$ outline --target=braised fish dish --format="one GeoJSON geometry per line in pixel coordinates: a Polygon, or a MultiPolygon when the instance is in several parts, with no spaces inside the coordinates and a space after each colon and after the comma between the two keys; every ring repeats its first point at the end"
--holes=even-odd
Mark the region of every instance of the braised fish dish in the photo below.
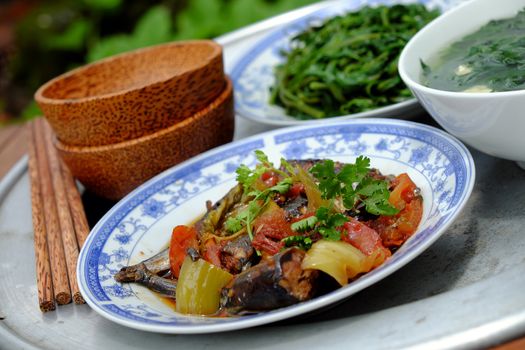
{"type": "Polygon", "coordinates": [[[169,247],[141,263],[123,268],[114,276],[117,281],[123,283],[139,283],[167,298],[173,299],[177,313],[223,317],[268,311],[306,301],[341,287],[383,264],[417,229],[423,214],[423,201],[419,189],[407,174],[383,175],[379,170],[370,168],[370,159],[360,156],[352,163],[343,163],[330,160],[282,160],[277,168],[262,151],[256,151],[258,163],[253,170],[243,164],[236,170],[238,183],[217,203],[206,202],[206,214],[192,225],[177,225],[172,231],[169,247]]]}

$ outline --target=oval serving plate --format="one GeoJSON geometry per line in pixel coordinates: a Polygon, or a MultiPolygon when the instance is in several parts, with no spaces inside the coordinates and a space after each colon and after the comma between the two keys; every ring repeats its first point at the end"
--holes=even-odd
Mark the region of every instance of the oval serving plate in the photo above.
{"type": "Polygon", "coordinates": [[[473,158],[463,144],[444,132],[432,127],[407,121],[390,119],[362,119],[324,125],[305,125],[276,130],[255,136],[214,149],[170,169],[142,185],[115,205],[93,228],[80,254],[77,271],[80,290],[86,301],[96,312],[117,323],[141,330],[165,333],[207,333],[240,329],[265,324],[299,315],[334,304],[375,283],[397,270],[421,253],[440,236],[458,215],[471,194],[475,178],[473,158]],[[370,157],[372,166],[378,168],[385,174],[398,174],[406,171],[421,189],[424,200],[424,213],[419,229],[396,253],[381,266],[344,287],[310,301],[264,313],[233,318],[211,318],[178,314],[150,290],[135,284],[121,284],[114,281],[113,276],[121,267],[139,262],[155,254],[168,244],[174,225],[190,223],[204,213],[206,200],[218,201],[235,183],[235,170],[241,162],[251,167],[256,161],[253,151],[258,149],[263,150],[276,164],[282,156],[287,159],[328,158],[345,162],[353,161],[360,154],[370,157]]]}
{"type": "Polygon", "coordinates": [[[270,87],[274,85],[275,80],[273,72],[273,68],[284,60],[280,53],[284,50],[288,50],[291,38],[312,24],[318,23],[327,18],[357,10],[366,5],[373,6],[383,4],[388,5],[414,3],[423,3],[429,8],[437,8],[446,11],[462,0],[343,0],[334,2],[330,5],[280,27],[259,41],[238,60],[230,74],[234,84],[234,93],[236,113],[243,117],[259,123],[274,125],[299,125],[317,123],[324,123],[328,120],[337,120],[370,117],[398,117],[414,115],[422,109],[414,98],[405,101],[364,112],[314,120],[299,120],[288,115],[283,108],[269,103],[270,93],[270,87]]]}

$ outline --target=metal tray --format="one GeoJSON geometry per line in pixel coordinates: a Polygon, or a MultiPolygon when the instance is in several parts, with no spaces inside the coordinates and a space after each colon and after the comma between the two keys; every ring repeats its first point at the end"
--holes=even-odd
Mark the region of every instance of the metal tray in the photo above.
{"type": "MultiPolygon", "coordinates": [[[[477,179],[473,193],[461,216],[440,239],[425,252],[398,272],[331,309],[276,324],[239,331],[206,335],[184,335],[173,336],[147,333],[126,328],[103,319],[87,306],[68,305],[59,307],[56,312],[42,313],[38,310],[27,160],[23,158],[0,183],[0,349],[112,349],[124,346],[128,349],[158,349],[189,348],[194,349],[278,349],[347,348],[368,349],[416,348],[427,349],[460,349],[487,347],[525,334],[525,236],[521,233],[525,223],[525,172],[514,163],[472,151],[476,163],[477,179]]],[[[274,26],[329,4],[323,3],[286,14],[217,39],[224,45],[226,69],[248,47],[274,26]]],[[[84,198],[90,221],[97,220],[111,204],[85,194],[84,198]]],[[[272,127],[252,123],[237,116],[236,139],[267,130],[272,127]]],[[[413,119],[423,123],[434,124],[425,113],[413,119]]]]}

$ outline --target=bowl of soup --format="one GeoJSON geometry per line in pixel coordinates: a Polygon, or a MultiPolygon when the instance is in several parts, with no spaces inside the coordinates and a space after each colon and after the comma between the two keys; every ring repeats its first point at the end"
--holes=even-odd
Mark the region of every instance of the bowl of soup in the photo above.
{"type": "Polygon", "coordinates": [[[472,0],[461,4],[442,15],[419,31],[405,46],[400,56],[398,67],[400,76],[424,108],[443,128],[469,145],[481,151],[494,156],[517,161],[519,165],[525,168],[525,0],[501,0],[496,3],[492,0],[472,0]]]}

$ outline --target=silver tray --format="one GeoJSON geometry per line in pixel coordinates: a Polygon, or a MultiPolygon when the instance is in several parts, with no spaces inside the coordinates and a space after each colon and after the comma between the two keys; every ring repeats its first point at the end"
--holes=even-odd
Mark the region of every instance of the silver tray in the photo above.
{"type": "MultiPolygon", "coordinates": [[[[525,334],[525,236],[521,233],[525,223],[525,172],[514,163],[472,151],[476,163],[477,179],[473,194],[462,214],[444,235],[424,253],[396,273],[335,307],[313,314],[267,326],[232,332],[206,335],[183,335],[173,336],[147,333],[126,328],[103,319],[85,305],[60,306],[57,311],[43,314],[38,310],[27,158],[23,158],[0,183],[0,349],[112,349],[125,347],[129,349],[242,349],[346,349],[350,348],[363,349],[458,349],[479,348],[497,344],[525,334]]],[[[226,70],[244,50],[275,26],[329,4],[322,3],[262,22],[218,39],[224,46],[226,70]]],[[[238,139],[273,128],[237,117],[235,138],[238,139]]],[[[85,196],[88,209],[110,205],[85,196]]],[[[431,118],[425,114],[415,117],[415,121],[432,124],[431,118]]],[[[92,220],[104,213],[88,210],[92,220]]]]}

